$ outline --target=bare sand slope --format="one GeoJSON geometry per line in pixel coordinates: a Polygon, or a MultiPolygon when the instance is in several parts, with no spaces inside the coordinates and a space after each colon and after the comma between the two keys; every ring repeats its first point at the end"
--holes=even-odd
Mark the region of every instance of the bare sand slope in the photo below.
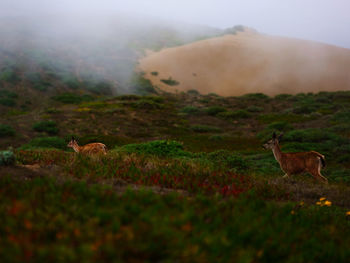
{"type": "Polygon", "coordinates": [[[150,53],[139,61],[139,69],[146,73],[146,78],[150,79],[152,83],[162,89],[173,92],[195,89],[204,94],[212,92],[224,96],[236,96],[248,93],[261,92],[270,95],[285,93],[295,94],[302,92],[334,91],[339,90],[350,90],[350,49],[341,48],[316,42],[250,33],[241,33],[237,35],[228,35],[201,41],[178,47],[165,49],[159,52],[150,53]],[[170,78],[181,82],[175,86],[169,86],[159,80],[170,78]],[[156,77],[150,73],[155,71],[159,73],[156,77]]]}

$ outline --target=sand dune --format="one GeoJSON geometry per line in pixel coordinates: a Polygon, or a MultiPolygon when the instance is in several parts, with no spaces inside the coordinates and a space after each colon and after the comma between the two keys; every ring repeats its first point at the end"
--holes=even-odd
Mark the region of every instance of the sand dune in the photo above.
{"type": "Polygon", "coordinates": [[[310,41],[265,35],[245,32],[237,35],[226,35],[221,37],[204,40],[178,47],[165,49],[159,52],[149,53],[139,61],[139,69],[145,72],[147,78],[160,88],[171,92],[195,89],[202,93],[214,93],[224,96],[236,96],[248,93],[261,92],[270,95],[285,93],[295,94],[302,92],[334,91],[339,90],[350,90],[350,50],[338,47],[310,41]],[[169,77],[181,83],[175,86],[170,86],[161,82],[161,79],[168,79],[169,77]],[[158,72],[157,76],[151,75],[154,71],[158,72]]]}

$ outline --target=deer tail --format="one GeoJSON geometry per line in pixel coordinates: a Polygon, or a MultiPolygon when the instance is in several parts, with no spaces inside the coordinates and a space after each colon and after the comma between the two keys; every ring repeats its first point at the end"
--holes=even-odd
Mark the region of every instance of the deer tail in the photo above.
{"type": "Polygon", "coordinates": [[[326,165],[325,158],[325,156],[315,151],[312,151],[312,153],[316,154],[320,159],[322,166],[323,169],[326,165]]]}

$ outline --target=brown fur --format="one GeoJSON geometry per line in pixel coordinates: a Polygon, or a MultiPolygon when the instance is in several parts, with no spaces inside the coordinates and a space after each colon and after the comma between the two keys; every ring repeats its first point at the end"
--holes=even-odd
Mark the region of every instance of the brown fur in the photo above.
{"type": "Polygon", "coordinates": [[[79,146],[77,142],[73,137],[72,139],[68,144],[67,146],[73,148],[74,151],[85,155],[96,155],[101,154],[105,155],[107,154],[107,150],[106,145],[105,145],[101,143],[93,143],[87,144],[83,146],[79,146]]]}
{"type": "Polygon", "coordinates": [[[265,144],[264,143],[264,148],[268,149],[272,149],[276,160],[278,161],[282,170],[286,173],[284,177],[288,177],[295,174],[300,174],[306,172],[310,173],[315,179],[320,180],[327,183],[328,179],[321,175],[321,170],[325,165],[325,159],[323,155],[317,152],[313,151],[306,152],[288,153],[283,153],[280,148],[279,144],[279,140],[274,133],[272,139],[265,144]]]}

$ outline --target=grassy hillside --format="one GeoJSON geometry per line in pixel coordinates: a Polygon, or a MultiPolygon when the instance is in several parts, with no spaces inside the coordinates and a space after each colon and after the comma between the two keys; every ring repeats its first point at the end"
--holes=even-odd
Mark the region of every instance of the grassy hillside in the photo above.
{"type": "MultiPolygon", "coordinates": [[[[122,87],[119,75],[112,76],[116,69],[99,67],[119,52],[109,41],[90,46],[95,52],[89,53],[81,48],[74,37],[66,43],[57,41],[56,46],[37,45],[29,52],[27,44],[20,46],[29,35],[19,34],[23,41],[13,42],[17,37],[1,38],[3,48],[0,52],[0,217],[0,262],[260,262],[346,262],[349,257],[350,187],[350,95],[348,91],[289,94],[281,94],[273,97],[260,93],[253,93],[235,97],[222,97],[214,93],[204,95],[193,89],[175,94],[162,91],[156,87],[142,74],[130,75],[126,85],[122,87]],[[262,145],[274,132],[285,133],[281,143],[283,151],[318,151],[326,156],[326,167],[322,172],[329,180],[329,184],[322,184],[306,174],[285,179],[271,151],[263,150],[262,145]],[[108,146],[108,155],[96,158],[78,155],[66,146],[73,135],[80,143],[101,142],[108,146]],[[132,91],[140,95],[121,95],[127,91],[132,91]],[[95,54],[100,53],[112,55],[103,58],[95,54]],[[102,53],[96,46],[104,47],[102,53]],[[93,53],[93,59],[86,56],[93,53]]],[[[142,48],[151,46],[155,49],[176,43],[170,31],[161,29],[139,39],[137,43],[126,42],[132,58],[142,48]],[[160,35],[169,40],[164,42],[160,35]]],[[[175,78],[159,76],[159,72],[151,71],[150,75],[161,78],[165,85],[175,87],[182,83],[175,78]]],[[[2,33],[17,34],[9,24],[0,23],[2,33]]],[[[235,34],[243,28],[235,27],[225,33],[235,34]]],[[[34,39],[45,41],[53,35],[34,39]]],[[[126,68],[134,64],[125,63],[126,68]]]]}
{"type": "Polygon", "coordinates": [[[204,94],[213,92],[223,96],[238,96],[243,94],[260,92],[269,95],[275,95],[283,93],[296,94],[302,92],[350,90],[350,82],[347,69],[350,65],[350,50],[315,42],[260,34],[247,29],[246,31],[203,40],[178,47],[167,48],[157,52],[151,52],[140,60],[139,68],[146,73],[146,78],[151,80],[154,85],[169,92],[178,92],[196,89],[204,94]]]}
{"type": "MultiPolygon", "coordinates": [[[[49,107],[19,115],[5,115],[0,128],[2,149],[13,145],[17,165],[1,166],[0,187],[2,218],[0,259],[5,262],[60,260],[66,262],[95,262],[114,259],[127,262],[156,261],[211,262],[215,259],[224,262],[269,262],[274,261],[345,262],[349,255],[347,247],[349,234],[350,184],[349,92],[327,92],[269,97],[263,94],[251,94],[239,97],[221,97],[215,94],[201,95],[194,90],[187,93],[137,96],[128,95],[71,102],[56,100],[49,107]],[[331,181],[329,185],[316,182],[307,174],[285,179],[271,152],[262,149],[261,144],[270,137],[273,131],[284,132],[284,138],[281,143],[284,151],[317,150],[326,156],[327,167],[322,173],[331,181]],[[95,159],[77,155],[65,147],[71,135],[76,136],[81,144],[97,141],[105,143],[109,149],[107,156],[95,159]]],[[[4,161],[12,152],[1,152],[4,161]]]]}

